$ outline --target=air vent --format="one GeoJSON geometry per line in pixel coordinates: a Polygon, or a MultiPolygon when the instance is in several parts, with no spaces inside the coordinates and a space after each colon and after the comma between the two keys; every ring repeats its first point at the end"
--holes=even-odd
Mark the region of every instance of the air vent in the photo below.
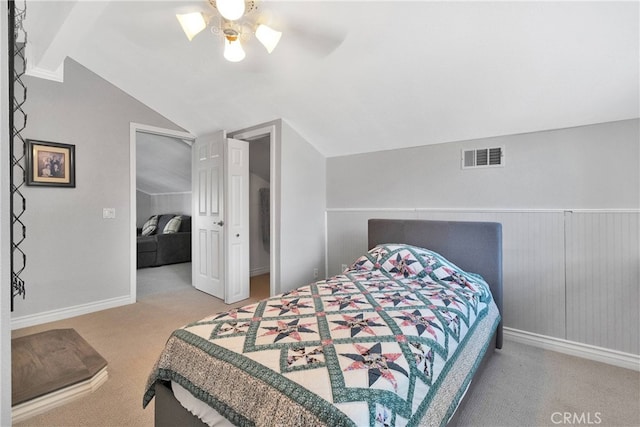
{"type": "Polygon", "coordinates": [[[470,150],[462,150],[462,169],[485,167],[499,167],[504,165],[504,151],[502,147],[495,147],[491,148],[482,148],[470,150]]]}

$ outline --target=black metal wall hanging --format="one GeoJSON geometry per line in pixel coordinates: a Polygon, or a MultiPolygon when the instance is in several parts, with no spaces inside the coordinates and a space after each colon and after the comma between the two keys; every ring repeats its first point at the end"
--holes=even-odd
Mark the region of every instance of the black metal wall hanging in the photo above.
{"type": "Polygon", "coordinates": [[[22,9],[17,7],[14,1],[8,1],[8,42],[9,58],[8,62],[9,72],[9,125],[10,137],[9,141],[10,161],[10,204],[11,218],[10,231],[11,249],[10,253],[11,271],[11,311],[14,311],[14,299],[19,296],[25,297],[25,281],[20,277],[26,266],[26,254],[20,247],[26,238],[26,226],[21,219],[26,209],[26,200],[21,190],[26,182],[25,158],[26,154],[26,141],[22,135],[27,123],[27,115],[23,108],[27,95],[27,89],[23,79],[26,69],[26,56],[25,51],[27,40],[27,35],[23,25],[26,14],[26,0],[22,9]]]}

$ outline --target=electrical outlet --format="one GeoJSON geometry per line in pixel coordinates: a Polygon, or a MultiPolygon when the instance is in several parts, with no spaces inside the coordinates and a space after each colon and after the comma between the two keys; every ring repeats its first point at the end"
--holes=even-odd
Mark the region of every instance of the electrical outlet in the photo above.
{"type": "Polygon", "coordinates": [[[318,279],[319,275],[319,271],[318,268],[314,268],[313,271],[313,275],[314,279],[318,279]]]}
{"type": "Polygon", "coordinates": [[[347,264],[341,264],[341,272],[345,272],[343,271],[347,270],[347,264]]]}

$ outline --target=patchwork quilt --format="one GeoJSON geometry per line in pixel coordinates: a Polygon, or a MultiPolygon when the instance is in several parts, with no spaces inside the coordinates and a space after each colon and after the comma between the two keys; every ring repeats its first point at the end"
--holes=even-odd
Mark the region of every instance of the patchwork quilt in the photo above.
{"type": "Polygon", "coordinates": [[[500,319],[487,284],[480,276],[462,270],[434,252],[408,245],[389,244],[378,246],[364,255],[342,274],[256,303],[211,316],[174,331],[149,378],[143,401],[145,407],[153,397],[155,381],[175,381],[237,425],[413,426],[418,425],[444,425],[455,410],[470,381],[500,319]]]}

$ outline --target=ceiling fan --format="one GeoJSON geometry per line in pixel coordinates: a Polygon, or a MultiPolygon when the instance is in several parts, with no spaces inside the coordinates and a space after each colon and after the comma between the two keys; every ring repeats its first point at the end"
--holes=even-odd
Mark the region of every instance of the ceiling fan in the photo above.
{"type": "Polygon", "coordinates": [[[274,50],[280,40],[282,33],[262,23],[256,13],[258,0],[207,0],[213,9],[211,14],[196,12],[175,15],[190,41],[210,24],[213,34],[221,34],[224,38],[224,56],[228,61],[235,62],[242,61],[246,55],[241,42],[248,40],[253,34],[266,49],[269,54],[274,50]],[[215,23],[216,19],[220,22],[215,23]]]}

